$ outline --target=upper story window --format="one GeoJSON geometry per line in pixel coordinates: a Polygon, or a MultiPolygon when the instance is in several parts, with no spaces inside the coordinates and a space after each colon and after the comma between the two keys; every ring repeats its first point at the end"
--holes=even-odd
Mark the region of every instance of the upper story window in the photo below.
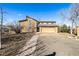
{"type": "Polygon", "coordinates": [[[39,23],[42,24],[48,24],[46,23],[39,23]]]}
{"type": "Polygon", "coordinates": [[[42,24],[46,24],[48,23],[44,23],[42,24]]]}
{"type": "Polygon", "coordinates": [[[47,24],[51,24],[53,23],[49,23],[47,24]]]}
{"type": "Polygon", "coordinates": [[[40,24],[42,24],[41,22],[40,24]]]}
{"type": "Polygon", "coordinates": [[[39,23],[42,24],[55,24],[57,23],[53,23],[49,22],[51,23],[43,22],[45,23],[39,23]]]}

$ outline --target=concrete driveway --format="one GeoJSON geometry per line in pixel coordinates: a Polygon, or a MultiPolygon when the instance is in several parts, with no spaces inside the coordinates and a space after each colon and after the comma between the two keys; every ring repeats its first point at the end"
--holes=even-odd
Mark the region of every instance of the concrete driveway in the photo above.
{"type": "Polygon", "coordinates": [[[63,33],[56,33],[58,34],[54,33],[37,33],[39,36],[38,40],[44,41],[42,42],[47,46],[45,47],[46,51],[40,55],[45,55],[50,54],[54,52],[56,52],[56,56],[79,56],[79,40],[78,42],[75,38],[71,38],[70,35],[71,34],[63,33]]]}

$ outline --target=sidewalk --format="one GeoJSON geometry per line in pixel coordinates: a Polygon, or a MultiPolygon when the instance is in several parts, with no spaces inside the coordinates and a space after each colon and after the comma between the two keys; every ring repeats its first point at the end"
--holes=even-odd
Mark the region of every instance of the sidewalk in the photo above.
{"type": "Polygon", "coordinates": [[[26,42],[25,46],[21,49],[19,50],[21,51],[19,51],[17,56],[23,56],[28,55],[32,53],[36,50],[36,46],[35,45],[37,44],[37,40],[39,36],[35,34],[28,42],[26,42]]]}

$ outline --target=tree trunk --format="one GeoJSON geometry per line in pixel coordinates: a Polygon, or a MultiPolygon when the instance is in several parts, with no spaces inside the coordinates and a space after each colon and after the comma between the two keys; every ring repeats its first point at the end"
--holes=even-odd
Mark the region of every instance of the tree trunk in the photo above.
{"type": "Polygon", "coordinates": [[[3,24],[3,9],[1,7],[1,31],[0,42],[0,50],[1,48],[1,40],[2,36],[3,24]]]}
{"type": "Polygon", "coordinates": [[[77,35],[77,23],[75,22],[76,33],[77,35]]]}
{"type": "Polygon", "coordinates": [[[73,22],[72,20],[71,31],[70,29],[71,36],[73,33],[73,22]]]}

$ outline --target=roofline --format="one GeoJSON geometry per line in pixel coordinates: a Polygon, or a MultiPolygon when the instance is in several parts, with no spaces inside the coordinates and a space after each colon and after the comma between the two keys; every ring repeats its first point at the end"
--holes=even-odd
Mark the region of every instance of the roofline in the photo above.
{"type": "Polygon", "coordinates": [[[18,22],[23,22],[28,20],[26,19],[25,20],[21,20],[18,22]]]}
{"type": "Polygon", "coordinates": [[[36,21],[40,23],[40,22],[44,23],[44,22],[48,23],[52,22],[50,23],[56,23],[56,21],[39,21],[29,16],[28,17],[27,15],[25,20],[20,20],[19,22],[27,21],[28,19],[26,18],[29,18],[36,21]]]}
{"type": "Polygon", "coordinates": [[[29,16],[26,16],[26,19],[29,18],[34,20],[38,22],[39,21],[29,16]]]}
{"type": "Polygon", "coordinates": [[[20,20],[19,22],[27,21],[28,19],[26,18],[29,18],[38,22],[40,22],[35,19],[29,16],[28,17],[27,15],[25,20],[20,20]]]}

